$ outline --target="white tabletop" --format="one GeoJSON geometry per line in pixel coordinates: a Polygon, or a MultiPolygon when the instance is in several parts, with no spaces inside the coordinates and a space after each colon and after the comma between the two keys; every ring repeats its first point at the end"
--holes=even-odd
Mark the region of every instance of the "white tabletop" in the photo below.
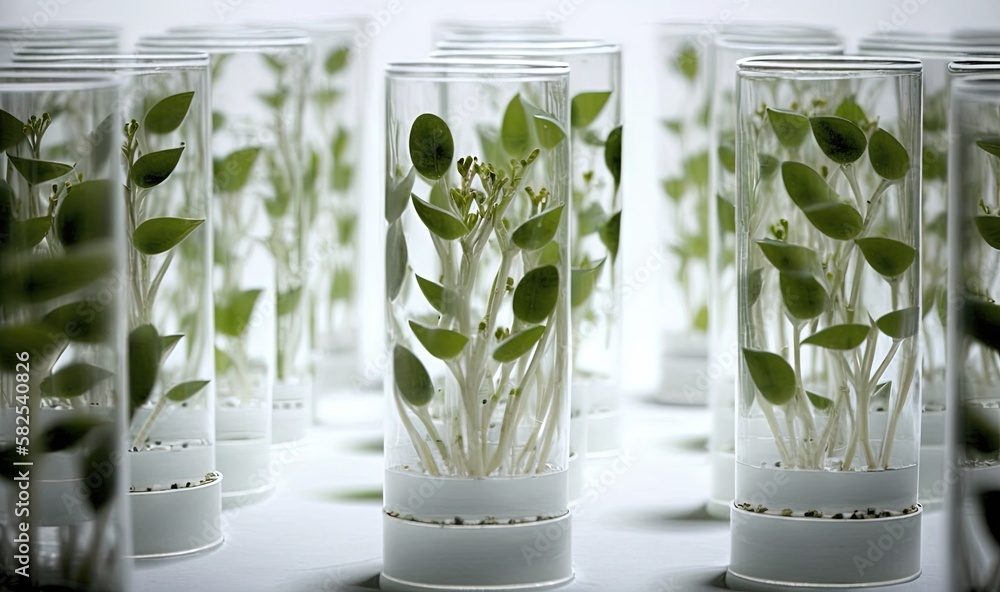
{"type": "MultiPolygon", "coordinates": [[[[146,592],[209,591],[267,592],[282,591],[324,592],[377,590],[381,545],[381,415],[383,408],[381,395],[343,395],[325,401],[320,416],[328,421],[315,427],[303,445],[276,455],[271,467],[279,477],[275,493],[257,504],[228,509],[224,514],[225,543],[214,551],[182,559],[139,562],[135,575],[135,589],[146,592]]],[[[576,580],[566,591],[635,592],[692,592],[721,590],[729,552],[729,523],[708,518],[703,509],[709,478],[705,445],[709,417],[705,408],[668,407],[635,400],[626,405],[629,468],[617,474],[608,470],[595,482],[574,514],[573,539],[576,580]]],[[[943,516],[938,512],[925,512],[923,530],[923,575],[912,583],[885,588],[894,592],[944,591],[943,516]]]]}

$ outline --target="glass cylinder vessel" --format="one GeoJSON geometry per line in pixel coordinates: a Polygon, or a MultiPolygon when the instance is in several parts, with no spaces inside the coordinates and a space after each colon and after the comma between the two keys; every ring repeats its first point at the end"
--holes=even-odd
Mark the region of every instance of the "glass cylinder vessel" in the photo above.
{"type": "Polygon", "coordinates": [[[435,43],[448,40],[493,39],[522,39],[526,37],[559,35],[562,29],[557,22],[542,20],[488,20],[454,19],[437,21],[432,28],[432,39],[435,43]]]}
{"type": "MultiPolygon", "coordinates": [[[[0,27],[0,61],[9,61],[19,50],[28,49],[73,53],[116,52],[119,48],[121,31],[116,25],[92,22],[51,21],[46,17],[43,23],[25,19],[24,25],[19,27],[11,26],[0,27]]],[[[40,11],[34,17],[46,15],[40,11]]]]}
{"type": "Polygon", "coordinates": [[[387,71],[386,273],[387,349],[392,360],[385,384],[387,398],[383,589],[545,589],[571,580],[570,516],[567,510],[570,346],[570,209],[568,69],[565,64],[544,62],[439,60],[434,62],[392,64],[387,71]],[[536,549],[534,540],[544,533],[558,532],[549,548],[536,549]],[[532,561],[524,562],[523,549],[533,550],[532,561]]]}
{"type": "Polygon", "coordinates": [[[923,62],[924,98],[922,165],[922,282],[924,313],[922,317],[922,409],[921,420],[920,501],[923,508],[934,508],[942,505],[946,486],[944,479],[945,455],[945,312],[947,305],[946,281],[948,262],[947,240],[948,134],[948,119],[950,100],[948,65],[951,61],[976,56],[1000,56],[1000,41],[993,46],[965,44],[941,35],[917,34],[912,32],[905,36],[873,35],[861,40],[859,54],[875,56],[905,56],[919,59],[923,62]]]}
{"type": "Polygon", "coordinates": [[[920,223],[921,63],[901,58],[768,56],[738,62],[736,256],[738,272],[739,352],[736,494],[731,512],[732,551],[727,584],[738,587],[864,586],[906,581],[919,576],[921,509],[917,502],[917,465],[919,445],[920,223]],[[877,547],[885,556],[871,557],[868,544],[893,531],[892,544],[877,547]]]}
{"type": "Polygon", "coordinates": [[[995,300],[1000,284],[1000,243],[996,229],[1000,228],[1000,76],[956,79],[952,91],[951,113],[948,235],[949,239],[947,351],[947,371],[949,414],[949,482],[947,512],[949,563],[948,589],[959,591],[995,591],[1000,589],[997,513],[1000,508],[1000,393],[996,390],[1000,373],[1000,325],[1000,309],[995,300]]]}
{"type": "Polygon", "coordinates": [[[233,389],[234,396],[251,398],[245,404],[257,409],[263,398],[272,400],[271,437],[274,444],[295,442],[304,437],[311,423],[310,302],[306,256],[309,238],[303,187],[303,115],[310,46],[309,38],[297,31],[213,27],[177,30],[165,36],[143,38],[138,45],[142,51],[187,50],[205,51],[211,55],[213,120],[212,151],[214,156],[216,220],[215,249],[217,264],[216,305],[227,307],[224,317],[244,320],[230,325],[216,323],[217,345],[224,354],[217,361],[241,387],[233,389]],[[251,356],[250,350],[265,351],[256,344],[269,339],[274,334],[273,353],[262,357],[251,356]],[[259,272],[246,275],[249,285],[239,278],[245,267],[260,264],[259,272]],[[271,261],[262,260],[252,245],[265,244],[271,261]],[[260,323],[244,323],[258,313],[262,315],[260,323]],[[274,269],[274,278],[263,277],[268,269],[274,269]],[[274,329],[262,326],[265,321],[275,324],[274,329]],[[271,300],[269,286],[275,286],[275,295],[271,300]],[[242,365],[232,357],[246,357],[242,365]]]}
{"type": "Polygon", "coordinates": [[[734,498],[735,459],[736,387],[739,359],[737,340],[738,320],[735,206],[737,190],[735,144],[737,123],[736,90],[736,64],[738,60],[759,55],[831,55],[843,53],[843,44],[831,35],[822,35],[807,28],[798,31],[782,28],[782,37],[777,41],[763,29],[757,33],[747,29],[734,33],[725,33],[716,38],[710,57],[712,81],[711,131],[708,155],[709,195],[716,197],[708,202],[709,294],[709,405],[711,418],[709,440],[710,468],[710,488],[707,509],[711,516],[729,519],[731,502],[734,498]]]}
{"type": "Polygon", "coordinates": [[[114,118],[119,84],[109,77],[18,72],[0,68],[0,312],[0,450],[5,468],[0,482],[0,581],[10,590],[61,589],[123,591],[130,589],[129,541],[124,454],[128,400],[123,287],[124,243],[121,180],[113,143],[104,141],[104,121],[114,118]]]}
{"type": "Polygon", "coordinates": [[[206,54],[164,55],[100,55],[59,56],[19,54],[17,67],[31,71],[82,72],[118,75],[124,81],[116,118],[103,123],[107,143],[121,149],[126,209],[128,322],[129,339],[145,338],[158,343],[160,359],[146,367],[133,366],[146,377],[148,387],[132,401],[135,408],[129,430],[130,492],[135,557],[192,552],[219,542],[222,538],[200,541],[205,524],[219,525],[222,484],[216,474],[215,398],[211,272],[212,259],[210,202],[211,188],[209,129],[209,60],[206,54]],[[199,544],[191,545],[189,537],[199,538],[199,544]]]}
{"type": "Polygon", "coordinates": [[[598,40],[570,39],[549,36],[514,41],[472,40],[442,41],[433,56],[461,56],[472,58],[499,56],[512,59],[557,60],[568,64],[572,72],[570,79],[572,184],[573,192],[570,252],[572,343],[571,495],[575,498],[581,494],[587,475],[598,472],[619,455],[623,442],[621,418],[622,317],[623,271],[619,237],[623,203],[621,180],[622,125],[621,90],[621,52],[619,46],[598,40]],[[588,459],[587,466],[578,461],[588,459]]]}

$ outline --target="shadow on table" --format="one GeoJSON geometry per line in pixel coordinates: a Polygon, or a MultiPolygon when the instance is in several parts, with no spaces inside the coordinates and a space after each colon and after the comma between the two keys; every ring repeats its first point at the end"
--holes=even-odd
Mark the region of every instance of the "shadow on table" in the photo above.
{"type": "Polygon", "coordinates": [[[381,559],[372,559],[364,561],[331,566],[297,573],[294,580],[290,582],[286,590],[300,592],[370,592],[379,590],[379,574],[381,570],[381,559]]]}
{"type": "Polygon", "coordinates": [[[631,506],[629,508],[606,512],[600,516],[600,522],[612,525],[617,529],[665,532],[674,532],[690,530],[703,531],[716,528],[721,531],[728,531],[729,527],[728,521],[716,519],[709,515],[704,505],[677,507],[673,508],[659,505],[650,507],[643,507],[631,506]]]}

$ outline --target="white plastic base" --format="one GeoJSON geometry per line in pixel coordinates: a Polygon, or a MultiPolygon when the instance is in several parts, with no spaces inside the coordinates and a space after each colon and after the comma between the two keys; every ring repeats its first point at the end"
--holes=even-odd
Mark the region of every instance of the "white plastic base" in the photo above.
{"type": "Polygon", "coordinates": [[[223,543],[223,536],[221,526],[221,505],[222,475],[213,472],[209,482],[191,487],[148,492],[131,492],[129,496],[133,536],[133,558],[158,558],[184,555],[209,549],[223,543]]]}
{"type": "Polygon", "coordinates": [[[313,414],[311,396],[311,386],[307,384],[283,384],[279,383],[274,385],[272,413],[272,444],[279,444],[297,441],[305,437],[312,422],[313,414]]]}
{"type": "Polygon", "coordinates": [[[545,591],[560,588],[573,580],[571,545],[571,515],[567,513],[562,516],[541,521],[508,525],[445,525],[414,522],[383,514],[383,571],[380,577],[380,589],[387,592],[517,590],[545,591]]]}
{"type": "Polygon", "coordinates": [[[911,514],[885,518],[870,518],[858,520],[821,518],[787,517],[749,512],[732,506],[731,511],[731,560],[725,583],[733,590],[828,590],[897,584],[916,579],[920,574],[921,509],[911,514]]]}
{"type": "Polygon", "coordinates": [[[654,400],[665,404],[703,406],[708,403],[707,348],[706,339],[700,335],[667,335],[661,358],[661,373],[660,386],[653,395],[654,400]]]}
{"type": "Polygon", "coordinates": [[[222,489],[223,503],[228,507],[232,505],[243,505],[258,501],[267,495],[275,486],[270,470],[271,444],[266,438],[242,440],[218,440],[216,450],[217,466],[225,477],[222,489]]]}
{"type": "Polygon", "coordinates": [[[730,519],[730,510],[735,494],[735,454],[711,451],[709,456],[710,472],[710,490],[706,508],[709,515],[714,518],[725,520],[730,519]]]}

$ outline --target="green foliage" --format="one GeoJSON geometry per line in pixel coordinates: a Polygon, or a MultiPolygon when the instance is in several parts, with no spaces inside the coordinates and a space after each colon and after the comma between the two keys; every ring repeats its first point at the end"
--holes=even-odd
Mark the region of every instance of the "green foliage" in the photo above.
{"type": "Polygon", "coordinates": [[[520,248],[529,251],[537,250],[543,247],[553,239],[558,229],[564,206],[558,205],[529,218],[516,229],[511,236],[512,241],[520,248]]]}
{"type": "Polygon", "coordinates": [[[15,147],[21,142],[27,139],[23,131],[25,124],[9,113],[0,109],[0,152],[8,150],[15,147]]]}
{"type": "Polygon", "coordinates": [[[802,345],[812,345],[828,349],[845,351],[854,349],[861,345],[867,337],[871,328],[867,325],[857,324],[843,324],[831,326],[821,330],[802,341],[802,345]]]}
{"type": "Polygon", "coordinates": [[[589,267],[581,268],[573,268],[571,271],[571,306],[575,308],[580,306],[587,302],[596,285],[606,259],[602,259],[595,264],[589,267]]]}
{"type": "Polygon", "coordinates": [[[40,385],[41,392],[47,396],[62,398],[72,398],[80,396],[88,392],[99,383],[110,377],[111,373],[104,369],[90,364],[75,362],[65,366],[43,379],[40,385]]]}
{"type": "Polygon", "coordinates": [[[810,118],[810,123],[814,136],[822,151],[833,161],[843,165],[855,162],[864,154],[867,144],[867,139],[863,131],[853,121],[835,116],[819,116],[810,118]]]}
{"type": "Polygon", "coordinates": [[[221,159],[214,159],[213,164],[213,178],[216,190],[222,193],[234,193],[240,191],[247,183],[261,149],[257,147],[249,147],[234,151],[221,159]]]}
{"type": "Polygon", "coordinates": [[[158,375],[161,357],[161,345],[160,338],[155,328],[148,323],[137,327],[131,331],[128,337],[128,367],[130,415],[149,400],[158,375]]]}
{"type": "Polygon", "coordinates": [[[810,123],[807,117],[794,112],[774,109],[767,109],[767,116],[773,130],[779,142],[787,148],[792,149],[798,148],[809,134],[810,128],[810,123]]]}
{"type": "Polygon", "coordinates": [[[547,265],[532,269],[524,274],[517,286],[514,293],[512,304],[515,317],[526,323],[536,324],[544,321],[554,311],[559,295],[560,280],[558,269],[552,265],[547,265]]]}
{"type": "Polygon", "coordinates": [[[857,103],[853,97],[847,97],[838,106],[834,114],[838,117],[845,119],[855,124],[860,127],[868,127],[870,123],[863,109],[857,103]]]}
{"type": "Polygon", "coordinates": [[[608,250],[611,256],[613,262],[616,260],[619,248],[621,219],[621,210],[611,215],[607,221],[599,230],[599,236],[601,241],[608,250]]]}
{"type": "Polygon", "coordinates": [[[454,358],[460,354],[468,342],[468,338],[460,333],[447,329],[426,326],[409,320],[409,325],[417,339],[432,356],[442,360],[454,358]]]}
{"type": "Polygon", "coordinates": [[[181,383],[174,386],[163,395],[166,399],[175,403],[181,403],[191,398],[205,388],[209,382],[204,380],[195,380],[181,383]]]}
{"type": "Polygon", "coordinates": [[[120,198],[113,183],[106,180],[93,180],[72,185],[62,199],[55,216],[54,228],[61,243],[68,248],[89,243],[95,240],[107,239],[114,236],[113,217],[106,214],[114,208],[115,201],[120,198]]]}
{"type": "Polygon", "coordinates": [[[333,50],[327,55],[324,61],[324,71],[329,75],[333,75],[338,73],[345,68],[349,61],[351,52],[349,47],[340,47],[333,50]]]}
{"type": "Polygon", "coordinates": [[[401,223],[397,220],[389,226],[386,237],[385,255],[386,259],[385,270],[385,282],[387,297],[389,301],[395,300],[401,290],[406,274],[408,263],[408,251],[401,223]]]}
{"type": "Polygon", "coordinates": [[[908,245],[893,239],[878,237],[857,238],[855,241],[868,263],[875,271],[888,278],[894,278],[899,276],[911,266],[915,259],[916,251],[908,245]]]}
{"type": "Polygon", "coordinates": [[[674,69],[692,83],[697,77],[699,69],[699,52],[697,48],[690,44],[684,44],[673,58],[671,62],[674,69]]]}
{"type": "Polygon", "coordinates": [[[902,340],[910,337],[916,334],[919,328],[920,316],[918,307],[910,307],[903,309],[891,312],[879,318],[876,322],[877,327],[885,334],[895,340],[902,340]]]}
{"type": "Polygon", "coordinates": [[[444,209],[440,208],[425,201],[413,194],[412,201],[417,215],[428,229],[435,235],[445,240],[456,240],[468,234],[469,229],[462,220],[444,209]]]}
{"type": "Polygon", "coordinates": [[[189,219],[164,217],[149,219],[140,224],[135,230],[132,237],[134,248],[146,255],[154,255],[161,254],[173,248],[190,235],[193,231],[205,222],[201,219],[189,219]]]}
{"type": "Polygon", "coordinates": [[[1000,217],[996,216],[975,216],[975,222],[976,228],[982,237],[992,248],[1000,250],[1000,217]]]}
{"type": "Polygon", "coordinates": [[[1000,158],[1000,137],[994,138],[983,139],[976,141],[976,145],[981,149],[994,156],[1000,158]]]}
{"type": "Polygon", "coordinates": [[[605,91],[601,92],[586,92],[580,93],[573,97],[571,103],[571,124],[573,128],[585,128],[593,123],[605,107],[611,95],[611,91],[605,91]]]}
{"type": "Polygon", "coordinates": [[[276,311],[278,316],[286,316],[293,313],[298,307],[301,300],[303,291],[301,285],[278,294],[276,300],[276,311]]]}
{"type": "Polygon", "coordinates": [[[53,344],[46,326],[33,323],[26,324],[8,325],[0,326],[0,370],[14,371],[19,360],[17,356],[22,351],[40,352],[53,344]]]}
{"type": "Polygon", "coordinates": [[[750,375],[756,388],[767,401],[773,405],[783,405],[793,398],[797,389],[795,373],[791,366],[780,356],[773,353],[746,348],[742,348],[743,357],[750,375]]]}
{"type": "Polygon", "coordinates": [[[57,179],[64,176],[73,170],[74,165],[69,165],[62,163],[50,161],[23,158],[8,154],[7,157],[9,162],[28,183],[35,185],[57,179]]]}
{"type": "Polygon", "coordinates": [[[431,379],[421,361],[408,349],[401,345],[396,345],[393,354],[393,371],[395,384],[400,394],[407,403],[415,407],[421,407],[429,403],[433,397],[434,389],[431,379]]]}
{"type": "Polygon", "coordinates": [[[262,292],[260,289],[251,289],[237,292],[226,297],[217,297],[215,307],[215,327],[218,332],[231,337],[241,337],[245,332],[250,320],[253,311],[262,292]]]}
{"type": "Polygon", "coordinates": [[[114,258],[109,249],[102,245],[98,247],[81,248],[57,257],[46,257],[38,256],[25,258],[0,270],[0,300],[40,303],[67,295],[87,286],[110,273],[114,266],[114,258]]]}
{"type": "Polygon", "coordinates": [[[147,113],[144,120],[144,129],[148,132],[156,134],[167,134],[177,129],[182,123],[188,112],[195,93],[191,91],[167,97],[156,103],[147,113]]]}
{"type": "Polygon", "coordinates": [[[504,363],[514,361],[530,351],[540,339],[546,328],[544,325],[537,325],[518,332],[503,340],[494,350],[492,356],[496,361],[504,363]]]}
{"type": "Polygon", "coordinates": [[[86,438],[95,428],[106,423],[91,416],[81,414],[58,421],[49,427],[42,433],[41,442],[42,448],[48,452],[59,452],[74,447],[86,438]]]}
{"type": "Polygon", "coordinates": [[[806,395],[810,402],[818,411],[827,411],[833,408],[833,401],[816,393],[810,391],[806,391],[806,395]]]}
{"type": "Polygon", "coordinates": [[[504,150],[511,155],[522,155],[530,152],[531,140],[526,111],[519,95],[515,95],[506,107],[501,126],[501,140],[504,150]]]}
{"type": "Polygon", "coordinates": [[[771,239],[757,240],[757,244],[771,264],[781,272],[800,273],[810,274],[819,269],[819,258],[815,251],[809,248],[771,239]]]}
{"type": "Polygon", "coordinates": [[[854,207],[839,200],[839,196],[815,170],[804,164],[787,160],[782,165],[782,176],[785,188],[792,200],[803,212],[812,224],[822,233],[837,240],[847,240],[855,238],[862,231],[863,223],[861,215],[854,207]]]}
{"type": "Polygon", "coordinates": [[[417,172],[427,179],[436,180],[444,176],[450,167],[454,157],[454,141],[450,130],[445,122],[438,116],[428,113],[424,113],[417,117],[411,127],[409,135],[409,152],[412,163],[417,172]]]}
{"type": "Polygon", "coordinates": [[[452,291],[436,283],[416,275],[416,279],[419,289],[434,309],[443,314],[449,314],[453,312],[454,308],[458,301],[458,295],[452,291]]]}
{"type": "Polygon", "coordinates": [[[622,136],[623,130],[622,126],[618,126],[610,132],[605,143],[604,158],[606,166],[611,173],[614,180],[615,190],[617,191],[620,186],[621,180],[622,154],[622,136]]]}
{"type": "Polygon", "coordinates": [[[52,333],[65,335],[70,341],[93,344],[101,343],[107,339],[112,325],[112,314],[110,309],[95,301],[80,301],[70,303],[54,308],[42,317],[41,321],[52,333]]]}
{"type": "Polygon", "coordinates": [[[826,291],[816,278],[809,274],[780,272],[779,277],[779,286],[783,301],[788,312],[794,317],[801,320],[809,320],[817,317],[828,309],[830,302],[826,291]]]}
{"type": "Polygon", "coordinates": [[[965,324],[966,332],[978,341],[996,351],[1000,352],[1000,306],[992,302],[988,302],[972,297],[965,297],[965,324]]]}
{"type": "Polygon", "coordinates": [[[906,150],[898,140],[881,127],[875,131],[870,140],[868,148],[870,163],[877,174],[886,179],[894,181],[903,179],[910,167],[909,155],[906,150]]]}
{"type": "Polygon", "coordinates": [[[175,169],[184,150],[183,146],[176,148],[147,153],[138,158],[133,164],[130,171],[130,177],[133,183],[142,188],[152,188],[164,182],[175,169]]]}

